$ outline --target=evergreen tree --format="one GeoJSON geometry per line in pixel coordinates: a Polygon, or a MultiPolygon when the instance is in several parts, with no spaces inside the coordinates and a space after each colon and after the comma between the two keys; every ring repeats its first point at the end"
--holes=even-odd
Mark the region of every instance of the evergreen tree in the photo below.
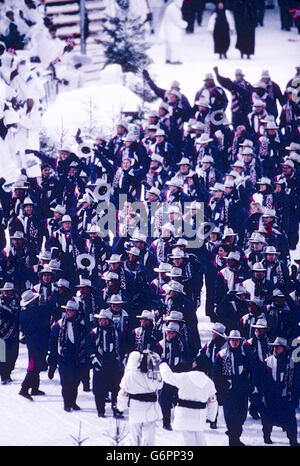
{"type": "Polygon", "coordinates": [[[103,24],[101,38],[97,42],[101,43],[104,47],[104,54],[106,59],[104,67],[109,64],[119,64],[122,68],[123,72],[131,72],[136,73],[137,71],[146,67],[151,63],[151,61],[146,52],[150,47],[150,45],[146,43],[144,25],[140,17],[131,18],[126,14],[121,17],[107,17],[103,24]]]}

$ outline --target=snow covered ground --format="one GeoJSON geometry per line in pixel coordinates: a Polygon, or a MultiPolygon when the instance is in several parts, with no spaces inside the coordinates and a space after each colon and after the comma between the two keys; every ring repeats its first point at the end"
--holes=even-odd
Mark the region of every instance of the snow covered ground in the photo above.
{"type": "MultiPolygon", "coordinates": [[[[115,421],[111,416],[110,406],[107,405],[107,418],[101,420],[97,416],[92,393],[84,393],[80,385],[78,403],[82,408],[80,412],[64,413],[63,408],[61,389],[57,372],[52,382],[48,380],[46,372],[41,374],[41,389],[46,391],[46,397],[36,397],[33,403],[17,395],[27,367],[27,350],[22,344],[15,371],[12,373],[13,384],[5,386],[0,385],[0,446],[69,446],[77,444],[73,438],[78,436],[81,423],[81,439],[87,438],[83,445],[87,446],[106,445],[113,444],[107,434],[112,434],[115,430],[115,421]]],[[[205,12],[202,28],[196,25],[195,34],[184,36],[182,46],[184,50],[184,66],[164,65],[164,46],[156,42],[156,36],[149,36],[153,44],[151,55],[154,61],[149,69],[159,86],[168,88],[172,80],[176,79],[180,81],[182,90],[192,102],[197,90],[202,86],[204,75],[218,65],[221,74],[232,77],[236,68],[242,68],[248,80],[253,83],[259,79],[262,69],[268,69],[273,79],[284,89],[287,81],[295,75],[295,66],[299,64],[299,44],[300,38],[295,28],[290,32],[280,31],[279,15],[271,10],[266,10],[265,28],[258,28],[256,38],[256,55],[250,60],[240,60],[238,51],[234,49],[235,36],[233,36],[227,60],[220,61],[213,53],[212,38],[207,34],[206,29],[209,12],[205,12]]],[[[261,422],[248,417],[241,440],[247,445],[264,445],[262,435],[261,422]]],[[[218,429],[213,431],[208,428],[206,432],[207,443],[211,446],[228,445],[222,408],[219,409],[218,429]]],[[[182,446],[180,433],[164,431],[159,425],[156,435],[157,446],[182,446]]],[[[203,310],[203,306],[198,310],[199,326],[202,344],[208,339],[211,325],[203,310]]],[[[274,427],[272,436],[273,446],[288,445],[288,441],[281,429],[274,427]]],[[[120,423],[126,430],[126,419],[120,423]]],[[[300,413],[298,409],[297,418],[299,423],[300,413]]],[[[128,441],[128,437],[123,440],[125,445],[128,441]]],[[[90,85],[96,86],[97,82],[90,85]]]]}

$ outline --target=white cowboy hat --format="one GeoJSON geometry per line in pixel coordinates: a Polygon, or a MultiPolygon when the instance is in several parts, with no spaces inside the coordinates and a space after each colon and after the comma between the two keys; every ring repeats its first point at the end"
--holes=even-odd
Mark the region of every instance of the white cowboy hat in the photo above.
{"type": "Polygon", "coordinates": [[[251,271],[266,271],[266,269],[265,268],[261,262],[258,262],[256,263],[252,266],[251,271]]]}
{"type": "Polygon", "coordinates": [[[65,207],[62,206],[58,204],[59,205],[54,206],[56,207],[51,207],[50,210],[54,212],[56,212],[63,216],[64,214],[65,216],[66,209],[65,211],[65,207]]]}
{"type": "Polygon", "coordinates": [[[214,333],[224,338],[228,337],[225,335],[226,328],[222,323],[216,322],[215,322],[211,330],[214,333]]]}
{"type": "Polygon", "coordinates": [[[179,334],[180,332],[180,328],[179,324],[176,323],[171,321],[165,328],[165,332],[175,332],[179,334]]]}
{"type": "Polygon", "coordinates": [[[287,340],[285,338],[281,337],[277,337],[273,343],[269,343],[270,346],[282,346],[286,348],[290,348],[289,347],[287,343],[287,340]]]}
{"type": "Polygon", "coordinates": [[[263,319],[258,319],[256,323],[257,324],[251,324],[251,327],[256,328],[263,329],[267,329],[268,327],[267,322],[266,320],[262,318],[263,319]]]}
{"type": "Polygon", "coordinates": [[[60,278],[62,279],[59,279],[57,283],[57,287],[63,287],[69,289],[70,289],[70,282],[68,280],[64,279],[60,278]]]}
{"type": "Polygon", "coordinates": [[[39,297],[39,293],[34,293],[31,289],[24,291],[21,296],[20,306],[23,307],[25,307],[35,300],[39,297]]]}
{"type": "Polygon", "coordinates": [[[176,281],[172,280],[164,286],[165,291],[173,291],[178,292],[185,295],[186,294],[184,290],[184,288],[182,284],[176,281]]]}
{"type": "Polygon", "coordinates": [[[154,314],[151,311],[147,310],[143,310],[141,314],[142,315],[137,315],[136,318],[141,319],[146,319],[151,321],[154,322],[155,318],[154,314]]]}
{"type": "Polygon", "coordinates": [[[111,320],[113,319],[113,315],[112,312],[107,309],[104,309],[100,310],[100,313],[94,314],[94,317],[98,319],[103,318],[111,320]]]}
{"type": "Polygon", "coordinates": [[[79,303],[73,299],[69,299],[71,300],[68,300],[67,304],[65,305],[60,306],[65,309],[69,309],[74,311],[78,311],[79,309],[79,303]]]}
{"type": "Polygon", "coordinates": [[[80,277],[80,282],[77,286],[76,284],[76,288],[81,288],[88,287],[92,288],[92,282],[88,279],[84,279],[80,277]]]}
{"type": "Polygon", "coordinates": [[[160,262],[159,267],[153,269],[155,272],[166,273],[170,271],[172,267],[171,264],[167,263],[160,262]]]}
{"type": "Polygon", "coordinates": [[[245,338],[241,336],[239,331],[237,330],[231,330],[227,338],[228,340],[231,339],[243,339],[245,338]]]}
{"type": "Polygon", "coordinates": [[[122,298],[123,297],[119,294],[115,294],[110,297],[110,298],[107,302],[110,304],[121,304],[125,302],[122,298]]]}
{"type": "Polygon", "coordinates": [[[176,321],[185,322],[185,320],[183,318],[183,313],[179,311],[173,311],[175,310],[171,311],[169,315],[163,320],[168,321],[176,321]]]}
{"type": "Polygon", "coordinates": [[[121,258],[121,255],[116,254],[112,254],[110,258],[111,259],[106,259],[105,262],[110,263],[116,263],[123,262],[121,258]]]}
{"type": "Polygon", "coordinates": [[[0,291],[10,291],[15,290],[14,284],[10,282],[5,282],[3,287],[1,289],[0,287],[0,291]]]}

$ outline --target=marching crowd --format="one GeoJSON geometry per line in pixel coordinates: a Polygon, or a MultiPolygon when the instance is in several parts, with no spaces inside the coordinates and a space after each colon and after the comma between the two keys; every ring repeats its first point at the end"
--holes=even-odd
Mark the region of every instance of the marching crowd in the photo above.
{"type": "MultiPolygon", "coordinates": [[[[49,155],[23,141],[22,147],[24,160],[33,155],[40,160],[40,176],[30,177],[24,167],[12,187],[0,178],[0,338],[4,340],[6,357],[0,364],[2,386],[10,384],[21,343],[27,346],[29,363],[19,394],[30,401],[45,394],[40,388],[40,372],[47,371],[50,380],[59,372],[65,411],[79,410],[77,395],[80,382],[85,392],[93,392],[97,415],[104,418],[106,404],[110,402],[114,417],[121,418],[130,399],[133,445],[141,442],[141,425],[148,427],[146,443],[154,442],[153,423],[161,417],[164,429],[172,430],[171,410],[176,404],[173,428],[184,432],[186,444],[199,444],[199,437],[190,437],[191,432],[202,431],[207,405],[207,419],[212,429],[217,429],[218,405],[222,406],[230,445],[239,445],[244,423],[248,415],[261,420],[264,442],[270,445],[273,425],[282,427],[292,445],[297,445],[296,413],[300,395],[299,360],[297,350],[300,332],[300,262],[299,247],[300,163],[299,90],[300,70],[297,66],[295,76],[289,79],[283,92],[265,69],[257,83],[249,83],[241,69],[237,69],[233,78],[220,75],[218,68],[207,74],[193,102],[189,102],[175,80],[168,89],[159,88],[146,69],[143,77],[161,101],[147,119],[131,124],[124,118],[117,122],[115,133],[108,138],[100,132],[93,141],[85,141],[79,129],[76,135],[77,150],[63,144],[56,154],[49,155]],[[206,312],[212,323],[211,340],[203,346],[200,337],[197,312],[203,298],[206,312]],[[231,110],[228,109],[228,91],[231,95],[231,110]],[[225,116],[231,112],[231,123],[225,116]]],[[[6,135],[10,127],[2,115],[0,132],[6,135]]],[[[34,95],[27,95],[27,105],[32,108],[34,95]]],[[[16,95],[7,93],[6,101],[11,103],[16,95]]]]}

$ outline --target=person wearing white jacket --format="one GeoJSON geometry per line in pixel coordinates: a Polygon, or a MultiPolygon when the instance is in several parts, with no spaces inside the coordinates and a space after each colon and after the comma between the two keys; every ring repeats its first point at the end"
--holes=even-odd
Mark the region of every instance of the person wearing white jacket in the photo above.
{"type": "Polygon", "coordinates": [[[185,446],[206,446],[206,440],[203,432],[206,424],[206,418],[210,421],[214,421],[216,417],[218,406],[216,395],[216,389],[213,381],[204,373],[196,370],[187,372],[175,373],[171,370],[167,363],[164,362],[160,364],[160,371],[163,381],[178,388],[178,403],[175,409],[174,415],[173,430],[181,431],[185,446]]]}
{"type": "Polygon", "coordinates": [[[162,21],[158,37],[165,42],[166,48],[166,63],[173,64],[181,64],[181,54],[180,45],[182,41],[182,35],[186,28],[188,23],[182,19],[182,13],[181,9],[183,0],[173,0],[173,2],[168,5],[165,11],[162,21]]]}
{"type": "Polygon", "coordinates": [[[19,112],[19,116],[18,131],[15,138],[16,140],[16,147],[19,152],[20,158],[21,168],[31,167],[35,164],[38,171],[30,172],[30,176],[34,176],[40,174],[38,159],[33,155],[26,155],[24,150],[28,149],[40,151],[40,142],[39,135],[41,128],[41,116],[37,107],[36,101],[32,98],[27,98],[25,105],[19,112]]]}
{"type": "Polygon", "coordinates": [[[130,439],[131,446],[155,446],[155,434],[157,421],[162,419],[162,414],[160,406],[157,400],[157,391],[161,389],[163,384],[160,374],[158,364],[160,357],[156,354],[146,349],[142,354],[138,351],[134,351],[130,353],[123,377],[120,384],[120,389],[117,400],[117,405],[119,410],[123,411],[129,407],[129,413],[130,439]]]}

